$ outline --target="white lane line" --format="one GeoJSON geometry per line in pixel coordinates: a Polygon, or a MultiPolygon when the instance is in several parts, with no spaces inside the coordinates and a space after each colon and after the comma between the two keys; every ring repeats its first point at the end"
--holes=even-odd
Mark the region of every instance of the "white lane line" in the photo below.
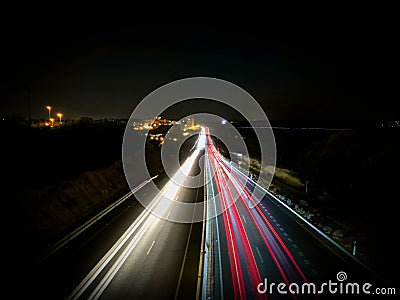
{"type": "Polygon", "coordinates": [[[296,249],[299,247],[295,244],[292,244],[292,246],[296,249]]]}
{"type": "Polygon", "coordinates": [[[243,214],[242,216],[243,220],[246,224],[247,222],[245,218],[243,214]]]}
{"type": "MultiPolygon", "coordinates": [[[[133,239],[129,242],[127,247],[123,250],[123,254],[127,251],[131,251],[137,244],[143,235],[145,230],[147,230],[150,225],[149,221],[146,223],[150,217],[150,212],[146,210],[142,212],[139,216],[119,239],[97,264],[87,275],[68,297],[67,300],[74,299],[78,299],[82,294],[92,283],[97,277],[100,273],[110,262],[112,258],[116,256],[117,252],[121,249],[123,245],[128,242],[129,238],[133,236],[133,239]],[[140,228],[137,232],[135,231],[140,228]]],[[[159,197],[154,199],[150,207],[153,209],[160,201],[159,197]]],[[[102,282],[108,280],[103,277],[102,282]]],[[[121,255],[117,261],[122,260],[121,255]]],[[[115,268],[116,262],[111,268],[115,268]]],[[[98,290],[102,288],[98,286],[96,289],[98,290]]],[[[111,273],[109,271],[107,274],[111,273]]]]}
{"type": "Polygon", "coordinates": [[[262,263],[264,262],[260,252],[257,246],[255,247],[258,254],[262,263]]]}
{"type": "Polygon", "coordinates": [[[280,224],[278,223],[275,224],[279,227],[280,227],[280,224]]]}
{"type": "MultiPolygon", "coordinates": [[[[214,200],[213,203],[215,215],[216,216],[214,220],[215,220],[218,249],[218,261],[220,268],[219,273],[220,293],[221,299],[224,299],[223,288],[223,283],[221,267],[222,265],[221,252],[221,248],[220,243],[218,239],[220,238],[219,228],[218,221],[217,207],[216,202],[214,197],[215,193],[214,188],[212,182],[211,184],[211,191],[214,200]]],[[[209,178],[212,178],[211,173],[210,166],[210,161],[208,161],[209,178]]]]}
{"type": "Polygon", "coordinates": [[[170,215],[171,211],[169,211],[166,217],[167,220],[170,215]]]}
{"type": "MultiPolygon", "coordinates": [[[[243,178],[250,181],[256,189],[258,189],[264,192],[270,196],[273,200],[277,201],[276,205],[279,207],[279,203],[288,210],[301,220],[303,222],[293,219],[308,231],[308,232],[312,233],[316,232],[317,233],[334,245],[345,254],[349,257],[355,261],[368,271],[373,274],[374,272],[354,255],[353,255],[337,242],[331,238],[326,234],[319,229],[313,224],[298,213],[285,203],[272,193],[247,176],[241,171],[232,165],[232,169],[243,178]],[[305,228],[305,224],[309,226],[309,228],[306,227],[305,228]],[[310,227],[314,231],[309,230],[310,227]]],[[[324,245],[333,253],[343,261],[345,261],[345,259],[334,251],[334,250],[321,240],[324,245]]]]}
{"type": "MultiPolygon", "coordinates": [[[[92,292],[87,299],[90,300],[97,300],[101,295],[104,291],[127,258],[140,241],[143,236],[148,229],[147,223],[142,227],[138,233],[140,235],[135,235],[134,237],[123,251],[122,253],[111,267],[92,292]]],[[[78,299],[81,295],[76,295],[73,299],[78,299]]],[[[85,291],[87,287],[79,292],[81,294],[85,291]]],[[[95,278],[90,279],[93,281],[95,278]]]]}
{"type": "Polygon", "coordinates": [[[282,233],[287,237],[289,235],[285,232],[286,233],[282,233]]]}
{"type": "Polygon", "coordinates": [[[304,261],[306,264],[310,264],[309,260],[305,259],[304,261]]]}
{"type": "Polygon", "coordinates": [[[280,229],[281,231],[285,231],[284,230],[281,226],[280,229]]]}
{"type": "Polygon", "coordinates": [[[290,238],[288,238],[289,243],[290,242],[292,242],[294,241],[290,238]]]}
{"type": "Polygon", "coordinates": [[[303,253],[299,251],[298,253],[300,256],[304,256],[304,254],[303,253]]]}
{"type": "MultiPolygon", "coordinates": [[[[191,236],[193,226],[194,222],[190,223],[190,227],[188,236],[185,249],[184,255],[181,267],[178,281],[175,292],[175,296],[174,299],[177,299],[180,288],[182,278],[185,264],[186,262],[189,244],[191,236]]],[[[194,199],[197,199],[198,193],[199,190],[197,188],[196,194],[196,198],[194,199]]],[[[193,211],[192,218],[193,221],[194,217],[195,211],[193,211]]]]}
{"type": "Polygon", "coordinates": [[[150,252],[155,243],[155,241],[153,241],[151,245],[146,254],[147,257],[150,252]]]}

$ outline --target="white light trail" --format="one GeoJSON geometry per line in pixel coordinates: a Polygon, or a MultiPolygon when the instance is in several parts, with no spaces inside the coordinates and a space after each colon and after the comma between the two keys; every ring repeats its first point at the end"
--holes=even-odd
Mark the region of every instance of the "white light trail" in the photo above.
{"type": "Polygon", "coordinates": [[[164,216],[171,211],[171,205],[183,186],[184,182],[194,165],[197,157],[201,153],[197,148],[194,153],[189,157],[185,161],[181,167],[168,182],[152,201],[148,208],[142,212],[134,222],[82,281],[74,290],[67,299],[79,299],[86,290],[113,259],[117,258],[106,274],[95,288],[88,299],[98,299],[121,267],[130,254],[140,242],[145,234],[150,234],[161,220],[158,216],[164,216]],[[127,243],[128,244],[122,252],[116,257],[120,249],[127,243]]]}

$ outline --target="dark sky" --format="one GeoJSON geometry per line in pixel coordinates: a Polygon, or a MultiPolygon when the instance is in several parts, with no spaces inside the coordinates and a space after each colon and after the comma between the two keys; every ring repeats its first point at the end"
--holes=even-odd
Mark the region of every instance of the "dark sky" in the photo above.
{"type": "Polygon", "coordinates": [[[312,21],[303,18],[271,24],[263,21],[214,24],[202,22],[180,25],[156,24],[152,22],[132,24],[115,21],[106,22],[68,19],[34,22],[25,19],[15,20],[2,27],[1,72],[1,112],[7,115],[20,114],[27,117],[29,98],[32,118],[47,118],[46,104],[53,106],[54,112],[62,111],[67,119],[81,116],[123,118],[128,118],[138,102],[154,89],[174,80],[195,76],[209,76],[231,81],[249,92],[261,104],[270,120],[385,120],[396,118],[395,101],[397,97],[391,92],[394,85],[394,78],[391,71],[394,65],[396,35],[393,22],[390,18],[352,15],[326,18],[322,16],[312,21]]]}

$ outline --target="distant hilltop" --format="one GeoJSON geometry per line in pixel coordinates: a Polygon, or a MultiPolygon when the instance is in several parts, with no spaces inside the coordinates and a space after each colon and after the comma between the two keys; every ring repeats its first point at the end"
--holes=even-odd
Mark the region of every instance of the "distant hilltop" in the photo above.
{"type": "MultiPolygon", "coordinates": [[[[341,120],[336,120],[270,120],[269,122],[271,127],[277,129],[322,129],[341,130],[352,129],[375,128],[391,128],[400,127],[400,121],[396,120],[383,121],[381,120],[365,120],[361,121],[357,120],[341,120]]],[[[250,123],[246,121],[233,121],[232,124],[236,127],[249,127],[250,123]]],[[[266,121],[252,121],[252,125],[255,127],[259,126],[261,127],[266,126],[266,121]]]]}

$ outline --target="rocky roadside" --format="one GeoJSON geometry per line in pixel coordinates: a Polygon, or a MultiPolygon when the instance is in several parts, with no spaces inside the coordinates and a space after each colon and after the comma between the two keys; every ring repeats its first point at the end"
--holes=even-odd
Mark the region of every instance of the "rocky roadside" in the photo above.
{"type": "Polygon", "coordinates": [[[365,244],[368,238],[367,234],[358,228],[358,224],[349,222],[348,223],[345,218],[341,219],[330,215],[331,209],[327,207],[325,199],[329,196],[325,194],[315,196],[314,194],[312,199],[304,193],[304,184],[298,185],[292,183],[301,181],[295,177],[294,173],[289,170],[279,169],[268,190],[274,195],[330,237],[351,253],[353,253],[355,246],[355,254],[357,258],[369,266],[373,260],[369,255],[366,248],[358,246],[365,244]]]}
{"type": "Polygon", "coordinates": [[[38,245],[46,243],[69,231],[77,224],[81,224],[95,212],[100,210],[109,205],[129,190],[124,174],[121,161],[119,160],[106,167],[100,169],[84,172],[78,175],[54,184],[48,185],[25,194],[19,198],[19,208],[23,215],[24,225],[23,231],[29,236],[34,237],[38,245]]]}

